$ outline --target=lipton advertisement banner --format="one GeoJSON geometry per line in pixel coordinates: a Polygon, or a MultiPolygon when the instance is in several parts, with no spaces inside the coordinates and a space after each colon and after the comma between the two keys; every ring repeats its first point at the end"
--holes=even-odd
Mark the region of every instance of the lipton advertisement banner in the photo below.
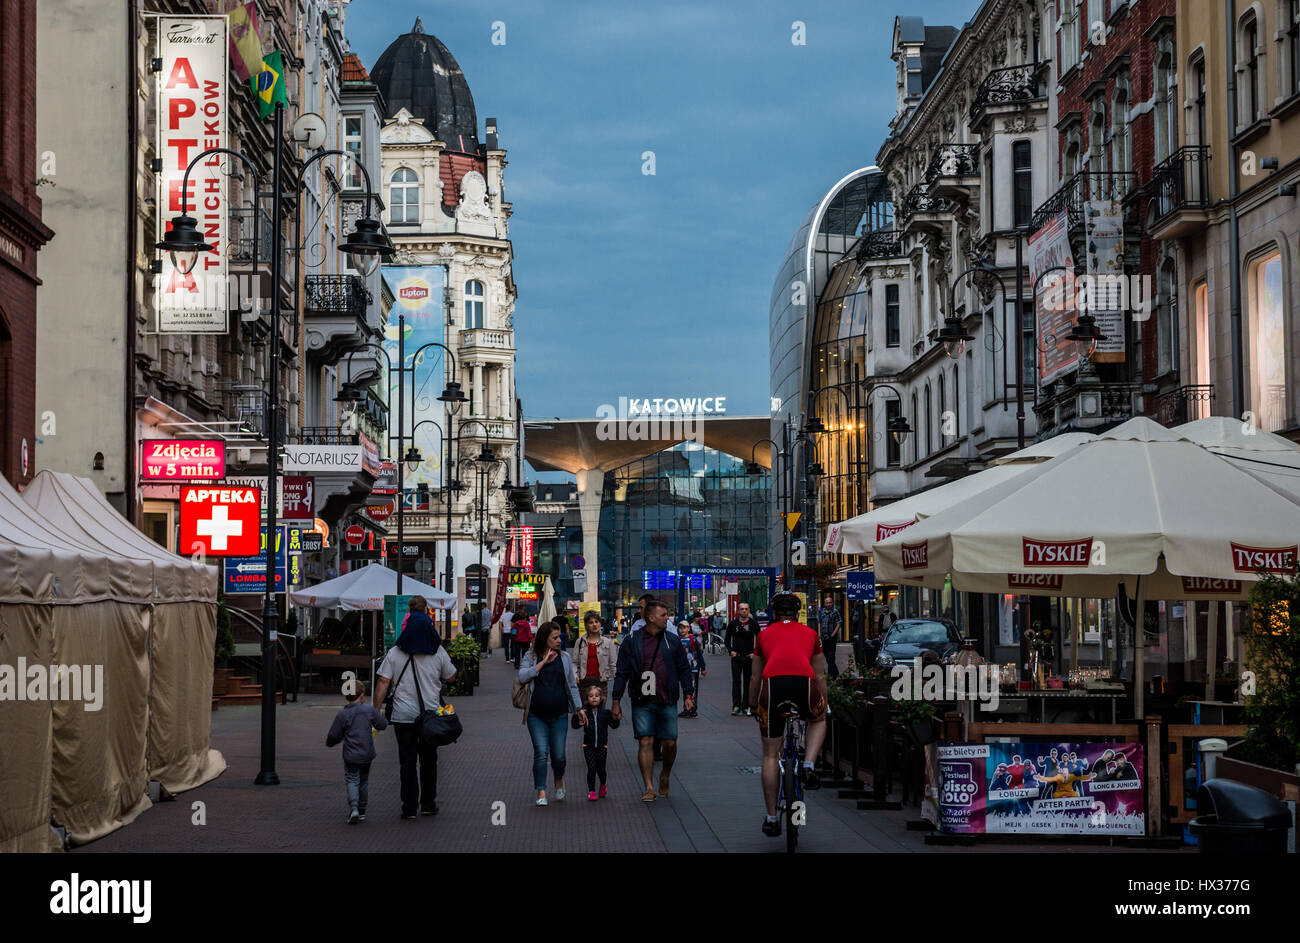
{"type": "MultiPolygon", "coordinates": [[[[413,490],[423,483],[432,488],[442,487],[445,459],[445,439],[448,421],[445,404],[437,399],[447,380],[443,349],[436,347],[420,348],[429,343],[447,343],[444,310],[445,278],[442,266],[382,266],[382,279],[395,300],[385,328],[384,346],[391,363],[397,363],[399,355],[399,328],[405,324],[404,367],[415,366],[414,374],[403,374],[401,383],[405,414],[404,435],[415,427],[414,444],[421,454],[422,462],[414,471],[408,465],[403,486],[413,490]],[[425,419],[433,421],[420,426],[425,419]]],[[[389,375],[389,422],[396,426],[398,414],[398,375],[389,375]]],[[[396,455],[387,455],[388,459],[401,459],[396,455]]]]}

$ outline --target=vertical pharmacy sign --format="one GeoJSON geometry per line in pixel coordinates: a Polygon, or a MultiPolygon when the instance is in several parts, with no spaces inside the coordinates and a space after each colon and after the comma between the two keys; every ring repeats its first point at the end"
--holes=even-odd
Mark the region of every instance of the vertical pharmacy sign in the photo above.
{"type": "MultiPolygon", "coordinates": [[[[227,106],[227,20],[225,16],[162,16],[157,17],[157,57],[161,66],[157,74],[157,155],[163,167],[157,176],[156,210],[159,239],[166,231],[172,218],[182,213],[182,183],[188,162],[207,149],[226,146],[227,106]]],[[[157,276],[155,296],[159,333],[225,333],[227,329],[227,250],[229,186],[222,169],[231,158],[216,153],[200,162],[189,176],[184,212],[196,219],[199,230],[214,251],[201,253],[193,271],[185,276],[175,269],[167,253],[161,254],[161,271],[157,276]]]]}

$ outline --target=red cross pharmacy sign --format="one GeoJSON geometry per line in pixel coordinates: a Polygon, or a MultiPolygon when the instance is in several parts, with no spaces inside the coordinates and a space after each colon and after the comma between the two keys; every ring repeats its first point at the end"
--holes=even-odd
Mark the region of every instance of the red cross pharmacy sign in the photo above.
{"type": "Polygon", "coordinates": [[[255,556],[261,553],[260,506],[260,489],[255,487],[221,487],[181,486],[180,536],[179,552],[187,555],[199,553],[216,556],[255,556]]]}

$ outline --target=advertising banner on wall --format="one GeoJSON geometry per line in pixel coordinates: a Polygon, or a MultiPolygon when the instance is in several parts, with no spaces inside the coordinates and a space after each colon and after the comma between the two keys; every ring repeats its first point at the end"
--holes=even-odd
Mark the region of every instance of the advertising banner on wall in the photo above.
{"type": "Polygon", "coordinates": [[[226,146],[227,108],[227,20],[225,16],[161,16],[157,17],[157,57],[162,65],[157,77],[156,154],[163,164],[156,178],[157,231],[164,234],[173,218],[184,213],[196,219],[198,228],[213,251],[201,253],[193,271],[184,275],[174,267],[168,254],[160,251],[161,271],[155,278],[158,333],[225,333],[227,329],[227,282],[229,178],[222,170],[229,157],[214,154],[195,165],[183,193],[182,187],[188,163],[204,150],[226,146]]]}
{"type": "Polygon", "coordinates": [[[141,479],[147,481],[213,480],[222,478],[225,473],[224,440],[180,440],[146,439],[141,442],[141,479]]]}
{"type": "Polygon", "coordinates": [[[1037,360],[1039,382],[1045,385],[1076,366],[1079,360],[1073,343],[1065,340],[1076,314],[1073,293],[1067,287],[1074,283],[1074,266],[1068,235],[1068,211],[1062,210],[1028,240],[1028,260],[1031,285],[1040,285],[1035,307],[1036,322],[1035,329],[1039,345],[1037,360]],[[1045,272],[1059,267],[1066,271],[1045,277],[1040,284],[1038,280],[1045,272]]]}
{"type": "MultiPolygon", "coordinates": [[[[405,367],[416,366],[415,372],[402,375],[402,392],[407,430],[416,427],[414,442],[423,460],[413,473],[408,465],[405,474],[405,486],[413,488],[424,482],[431,488],[441,488],[443,477],[445,441],[448,420],[445,405],[437,399],[445,384],[444,352],[439,347],[429,347],[419,354],[419,361],[413,363],[420,348],[429,343],[445,343],[444,270],[441,266],[383,266],[382,276],[395,301],[385,328],[384,347],[392,364],[397,362],[399,350],[399,316],[405,319],[405,367]],[[425,419],[433,421],[419,426],[425,419]]],[[[395,424],[398,413],[398,376],[389,375],[389,422],[395,424]]]]}
{"type": "Polygon", "coordinates": [[[940,831],[957,834],[1060,834],[1143,835],[1145,831],[1145,795],[1142,782],[1143,752],[1140,743],[993,742],[980,744],[941,744],[937,750],[940,775],[938,803],[940,831]]]}
{"type": "Polygon", "coordinates": [[[1120,363],[1125,361],[1125,336],[1126,320],[1123,260],[1124,256],[1124,225],[1123,204],[1112,200],[1092,200],[1084,204],[1086,240],[1086,270],[1088,277],[1088,313],[1095,318],[1097,326],[1106,337],[1098,344],[1092,359],[1096,362],[1120,363]]]}

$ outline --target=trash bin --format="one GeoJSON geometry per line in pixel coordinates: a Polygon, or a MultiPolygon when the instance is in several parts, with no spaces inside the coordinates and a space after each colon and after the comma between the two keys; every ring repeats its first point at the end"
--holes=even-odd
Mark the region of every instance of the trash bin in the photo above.
{"type": "Polygon", "coordinates": [[[1191,833],[1197,837],[1198,851],[1209,854],[1286,854],[1288,831],[1292,826],[1291,813],[1286,804],[1263,790],[1231,780],[1211,778],[1197,790],[1197,817],[1190,822],[1191,833]]]}

